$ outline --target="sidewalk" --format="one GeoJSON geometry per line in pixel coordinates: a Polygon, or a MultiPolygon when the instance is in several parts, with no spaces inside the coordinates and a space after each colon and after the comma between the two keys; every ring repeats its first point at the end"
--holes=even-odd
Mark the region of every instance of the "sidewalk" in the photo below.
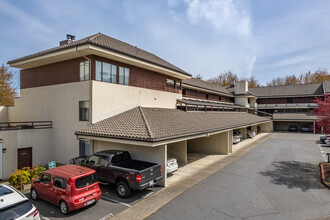
{"type": "Polygon", "coordinates": [[[156,211],[181,194],[187,190],[210,176],[227,165],[236,160],[266,140],[271,136],[267,133],[258,134],[254,139],[248,139],[237,145],[234,145],[233,153],[229,155],[209,155],[186,166],[181,168],[177,171],[179,174],[175,179],[170,180],[173,176],[168,180],[168,186],[161,190],[120,213],[112,218],[116,220],[127,219],[144,219],[156,212],[156,211]]]}

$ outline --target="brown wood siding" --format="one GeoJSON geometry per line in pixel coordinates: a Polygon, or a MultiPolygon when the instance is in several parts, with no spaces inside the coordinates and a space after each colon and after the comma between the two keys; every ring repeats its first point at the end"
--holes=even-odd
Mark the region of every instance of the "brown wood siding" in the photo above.
{"type": "MultiPolygon", "coordinates": [[[[288,102],[288,98],[260,98],[256,100],[258,100],[258,104],[287,104],[288,102]]],[[[316,98],[314,97],[293,97],[292,99],[292,103],[313,103],[313,100],[316,98]]]]}
{"type": "Polygon", "coordinates": [[[50,64],[29,69],[24,69],[20,71],[20,87],[21,89],[59,84],[75,82],[79,81],[80,62],[87,60],[83,58],[79,58],[56,63],[50,64]]]}

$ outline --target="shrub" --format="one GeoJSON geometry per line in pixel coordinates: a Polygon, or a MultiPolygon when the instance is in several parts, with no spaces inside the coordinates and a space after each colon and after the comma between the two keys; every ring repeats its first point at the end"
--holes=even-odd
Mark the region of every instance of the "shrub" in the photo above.
{"type": "Polygon", "coordinates": [[[20,169],[14,170],[16,171],[12,174],[10,176],[8,180],[10,184],[11,185],[17,188],[20,188],[21,184],[21,180],[23,185],[26,184],[30,183],[31,178],[30,169],[29,167],[25,167],[25,168],[18,170],[20,169]]]}
{"type": "Polygon", "coordinates": [[[15,187],[20,189],[21,183],[21,178],[22,180],[22,185],[25,185],[31,183],[31,181],[35,178],[40,176],[42,172],[46,170],[46,168],[41,166],[36,166],[32,169],[28,168],[30,167],[25,167],[21,169],[16,169],[14,173],[10,175],[9,179],[8,180],[10,184],[11,185],[15,187]],[[21,177],[22,175],[22,179],[21,177]]]}

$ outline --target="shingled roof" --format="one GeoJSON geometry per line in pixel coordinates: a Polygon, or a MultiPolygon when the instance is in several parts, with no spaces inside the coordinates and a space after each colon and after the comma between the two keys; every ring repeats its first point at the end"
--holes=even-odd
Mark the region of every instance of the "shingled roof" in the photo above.
{"type": "Polygon", "coordinates": [[[330,94],[330,81],[324,81],[323,84],[323,89],[324,93],[330,94]]]}
{"type": "Polygon", "coordinates": [[[122,54],[153,64],[172,70],[173,70],[186,75],[191,76],[190,74],[168,62],[157,56],[153,54],[141,49],[124,42],[100,33],[94,35],[75,41],[71,43],[49,49],[42,51],[26,56],[16,59],[9,61],[8,64],[10,64],[18,62],[45,55],[55,52],[71,48],[82,45],[89,44],[94,45],[122,54]]]}
{"type": "Polygon", "coordinates": [[[152,142],[162,141],[182,137],[192,136],[211,132],[215,132],[249,125],[269,121],[269,119],[254,115],[242,112],[186,112],[174,109],[137,107],[117,115],[98,122],[87,128],[76,131],[75,135],[82,135],[98,137],[103,137],[125,139],[152,142]]]}
{"type": "Polygon", "coordinates": [[[318,83],[314,84],[303,84],[291,85],[275,86],[259,87],[249,88],[250,92],[255,95],[259,98],[283,97],[306,96],[313,96],[322,95],[323,93],[323,87],[321,83],[318,83]]]}
{"type": "Polygon", "coordinates": [[[226,94],[224,95],[232,96],[232,94],[224,88],[221,86],[215,83],[209,82],[202,80],[194,78],[190,78],[192,79],[186,79],[182,81],[183,85],[186,85],[196,87],[202,89],[204,89],[212,91],[219,93],[226,94]]]}
{"type": "Polygon", "coordinates": [[[317,116],[316,116],[309,112],[299,112],[295,113],[274,113],[273,116],[273,120],[276,121],[313,121],[317,120],[317,116]]]}

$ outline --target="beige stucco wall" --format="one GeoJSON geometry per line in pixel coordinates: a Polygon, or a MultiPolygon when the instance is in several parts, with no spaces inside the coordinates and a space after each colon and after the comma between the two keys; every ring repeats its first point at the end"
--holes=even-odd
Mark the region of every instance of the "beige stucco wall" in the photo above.
{"type": "Polygon", "coordinates": [[[267,123],[263,123],[259,124],[260,128],[261,128],[261,132],[267,132],[268,133],[272,131],[272,126],[273,128],[272,123],[273,122],[265,122],[267,123]]]}
{"type": "Polygon", "coordinates": [[[7,122],[8,120],[8,107],[6,106],[0,106],[0,122],[7,122]]]}
{"type": "Polygon", "coordinates": [[[248,100],[248,98],[246,97],[235,97],[235,104],[247,107],[249,107],[248,100]]]}
{"type": "Polygon", "coordinates": [[[61,163],[68,163],[71,158],[79,155],[79,142],[73,132],[86,127],[91,123],[83,121],[79,121],[79,101],[89,101],[90,82],[84,81],[85,82],[80,82],[41,87],[36,88],[22,89],[20,93],[21,97],[16,99],[15,100],[15,106],[8,108],[9,121],[53,121],[53,127],[51,130],[51,138],[47,141],[48,146],[47,147],[52,156],[52,160],[61,163]]]}
{"type": "Polygon", "coordinates": [[[228,154],[229,152],[229,132],[223,132],[218,134],[212,135],[208,137],[199,138],[188,140],[187,145],[188,152],[193,153],[217,154],[228,154]]]}
{"type": "Polygon", "coordinates": [[[248,82],[246,81],[237,81],[239,82],[235,82],[234,93],[237,94],[243,94],[247,93],[248,89],[248,82]]]}
{"type": "Polygon", "coordinates": [[[254,131],[256,135],[257,133],[257,125],[253,125],[252,127],[251,125],[251,131],[254,131]]]}
{"type": "Polygon", "coordinates": [[[52,133],[52,129],[28,129],[26,130],[18,130],[0,131],[0,139],[2,139],[2,148],[6,148],[6,153],[2,153],[2,178],[7,179],[12,172],[17,168],[17,149],[20,148],[32,147],[32,163],[34,167],[34,165],[47,164],[52,158],[52,153],[49,147],[49,143],[51,139],[52,133]]]}
{"type": "Polygon", "coordinates": [[[93,116],[92,117],[93,123],[123,112],[137,106],[148,107],[176,108],[176,100],[182,98],[181,94],[160,91],[135,87],[116,84],[107,83],[105,82],[93,81],[93,101],[92,106],[93,110],[92,112],[93,116]]]}
{"type": "Polygon", "coordinates": [[[233,151],[233,130],[230,130],[229,133],[229,143],[228,141],[229,146],[228,149],[229,153],[232,153],[233,151]]]}
{"type": "Polygon", "coordinates": [[[172,143],[167,145],[167,150],[169,159],[171,157],[176,158],[178,163],[188,164],[187,163],[187,141],[179,141],[181,142],[172,143]]]}
{"type": "Polygon", "coordinates": [[[164,177],[159,183],[159,185],[164,186],[166,186],[166,182],[167,174],[166,176],[167,149],[167,145],[163,145],[155,147],[148,147],[132,145],[116,143],[100,141],[94,141],[94,152],[113,149],[114,150],[123,150],[128,151],[131,155],[133,159],[142,160],[161,164],[162,168],[162,176],[164,177]]]}

